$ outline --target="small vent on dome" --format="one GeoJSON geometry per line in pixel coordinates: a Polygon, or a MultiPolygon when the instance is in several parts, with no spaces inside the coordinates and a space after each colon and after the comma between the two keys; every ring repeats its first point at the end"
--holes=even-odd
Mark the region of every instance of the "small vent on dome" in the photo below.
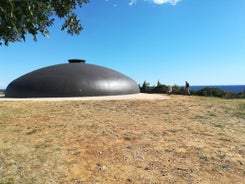
{"type": "Polygon", "coordinates": [[[69,59],[68,62],[71,63],[85,63],[86,61],[87,60],[79,59],[69,59]]]}

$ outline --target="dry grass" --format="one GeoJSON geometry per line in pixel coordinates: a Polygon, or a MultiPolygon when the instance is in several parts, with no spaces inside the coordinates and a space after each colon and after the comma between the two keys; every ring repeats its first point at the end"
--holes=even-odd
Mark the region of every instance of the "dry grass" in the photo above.
{"type": "Polygon", "coordinates": [[[174,96],[167,100],[143,100],[79,101],[38,102],[30,101],[0,101],[0,184],[21,183],[25,184],[62,183],[66,184],[95,183],[137,183],[141,184],[160,183],[200,183],[204,184],[215,183],[245,183],[245,100],[227,100],[214,98],[174,96]]]}

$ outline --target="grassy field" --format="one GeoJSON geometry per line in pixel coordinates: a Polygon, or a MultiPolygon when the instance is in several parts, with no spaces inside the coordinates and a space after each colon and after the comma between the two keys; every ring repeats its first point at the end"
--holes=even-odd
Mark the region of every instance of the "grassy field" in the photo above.
{"type": "Polygon", "coordinates": [[[122,100],[100,101],[58,101],[54,102],[42,101],[0,101],[0,184],[9,184],[13,183],[24,184],[62,183],[66,184],[135,183],[143,184],[160,183],[184,183],[193,184],[197,183],[206,184],[214,183],[231,184],[245,184],[245,99],[233,100],[188,96],[173,96],[166,100],[122,100]]]}

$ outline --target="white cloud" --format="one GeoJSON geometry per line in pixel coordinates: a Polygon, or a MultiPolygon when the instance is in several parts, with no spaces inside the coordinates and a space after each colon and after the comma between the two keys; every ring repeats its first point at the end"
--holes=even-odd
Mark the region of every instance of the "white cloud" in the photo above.
{"type": "Polygon", "coordinates": [[[135,4],[136,4],[137,0],[129,0],[131,1],[127,4],[131,6],[135,4]]]}
{"type": "Polygon", "coordinates": [[[164,4],[168,3],[174,5],[175,5],[179,2],[181,1],[179,0],[152,0],[153,3],[158,4],[164,4]]]}
{"type": "MultiPolygon", "coordinates": [[[[143,0],[146,1],[151,2],[158,5],[164,4],[168,4],[175,5],[182,0],[143,0]]],[[[136,4],[137,2],[137,0],[129,0],[131,1],[127,4],[131,6],[136,4]]]]}

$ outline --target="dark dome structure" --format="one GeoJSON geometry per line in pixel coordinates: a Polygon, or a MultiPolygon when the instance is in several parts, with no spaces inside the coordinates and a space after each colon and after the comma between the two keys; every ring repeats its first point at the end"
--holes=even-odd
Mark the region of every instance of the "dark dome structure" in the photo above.
{"type": "Polygon", "coordinates": [[[104,67],[91,64],[86,64],[85,60],[73,59],[66,64],[60,64],[42,68],[26,74],[16,79],[9,84],[6,89],[5,96],[8,97],[20,98],[37,97],[71,97],[94,96],[121,95],[130,94],[134,94],[139,93],[139,88],[135,81],[128,77],[123,74],[111,69],[104,67]]]}

